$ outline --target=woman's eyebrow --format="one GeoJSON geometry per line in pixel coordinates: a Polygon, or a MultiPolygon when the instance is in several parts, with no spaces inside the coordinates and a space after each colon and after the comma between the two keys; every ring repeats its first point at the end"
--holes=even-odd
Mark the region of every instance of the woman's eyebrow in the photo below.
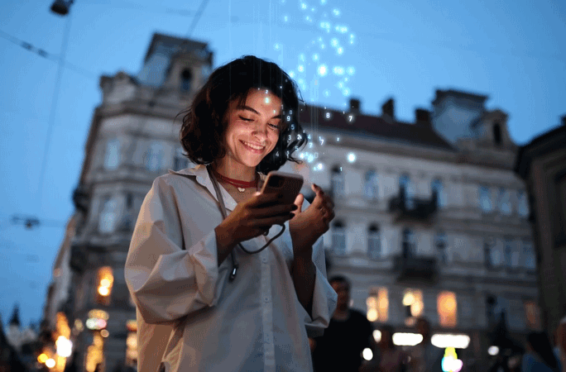
{"type": "MultiPolygon", "coordinates": [[[[238,110],[245,110],[250,111],[257,115],[260,115],[260,113],[251,107],[244,105],[240,105],[235,108],[238,110]]],[[[281,119],[282,117],[281,113],[278,114],[273,116],[272,119],[277,119],[275,118],[281,119]]]]}

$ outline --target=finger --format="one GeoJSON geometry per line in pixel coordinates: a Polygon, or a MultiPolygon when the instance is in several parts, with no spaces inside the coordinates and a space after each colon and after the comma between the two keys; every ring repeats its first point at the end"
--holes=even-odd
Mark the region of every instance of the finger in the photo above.
{"type": "Polygon", "coordinates": [[[298,207],[294,204],[277,204],[269,206],[262,205],[257,207],[250,211],[251,215],[251,218],[263,218],[275,216],[283,214],[287,214],[297,210],[298,207]]]}
{"type": "Polygon", "coordinates": [[[254,223],[254,227],[256,228],[263,229],[267,227],[271,227],[273,225],[283,224],[288,220],[294,217],[292,214],[289,213],[287,214],[277,216],[264,218],[255,220],[254,223]]]}
{"type": "Polygon", "coordinates": [[[296,212],[299,213],[302,211],[302,208],[304,200],[304,195],[300,193],[299,193],[294,202],[294,206],[295,204],[297,207],[296,212]]]}
{"type": "Polygon", "coordinates": [[[250,198],[248,202],[247,202],[250,207],[256,207],[264,205],[275,204],[279,201],[279,193],[270,193],[264,194],[260,193],[256,193],[252,198],[250,198]]]}

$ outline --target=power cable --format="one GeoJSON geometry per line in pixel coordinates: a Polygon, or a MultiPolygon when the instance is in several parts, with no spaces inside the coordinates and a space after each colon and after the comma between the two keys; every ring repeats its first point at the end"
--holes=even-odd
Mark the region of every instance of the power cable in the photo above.
{"type": "Polygon", "coordinates": [[[196,27],[197,24],[208,2],[208,0],[202,0],[198,10],[197,11],[187,32],[186,37],[189,38],[196,27]]]}
{"type": "Polygon", "coordinates": [[[41,166],[37,194],[38,200],[38,206],[41,207],[42,194],[45,175],[51,141],[51,136],[56,114],[61,83],[64,64],[71,24],[71,15],[68,14],[63,35],[63,39],[60,53],[54,90],[47,131],[45,148],[41,166]]]}

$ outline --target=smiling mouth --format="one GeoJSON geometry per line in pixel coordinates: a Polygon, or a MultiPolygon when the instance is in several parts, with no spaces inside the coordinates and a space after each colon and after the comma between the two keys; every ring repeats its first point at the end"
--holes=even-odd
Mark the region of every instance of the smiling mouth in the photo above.
{"type": "Polygon", "coordinates": [[[241,141],[242,144],[250,151],[256,153],[262,153],[265,148],[265,146],[259,146],[249,143],[250,142],[241,141]]]}

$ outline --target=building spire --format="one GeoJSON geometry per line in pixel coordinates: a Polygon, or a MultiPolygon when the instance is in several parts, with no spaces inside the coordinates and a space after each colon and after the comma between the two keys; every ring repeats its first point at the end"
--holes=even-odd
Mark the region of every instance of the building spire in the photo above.
{"type": "Polygon", "coordinates": [[[9,325],[15,325],[19,328],[21,325],[20,319],[19,316],[19,307],[17,303],[16,305],[15,303],[13,312],[9,322],[9,325]]]}

